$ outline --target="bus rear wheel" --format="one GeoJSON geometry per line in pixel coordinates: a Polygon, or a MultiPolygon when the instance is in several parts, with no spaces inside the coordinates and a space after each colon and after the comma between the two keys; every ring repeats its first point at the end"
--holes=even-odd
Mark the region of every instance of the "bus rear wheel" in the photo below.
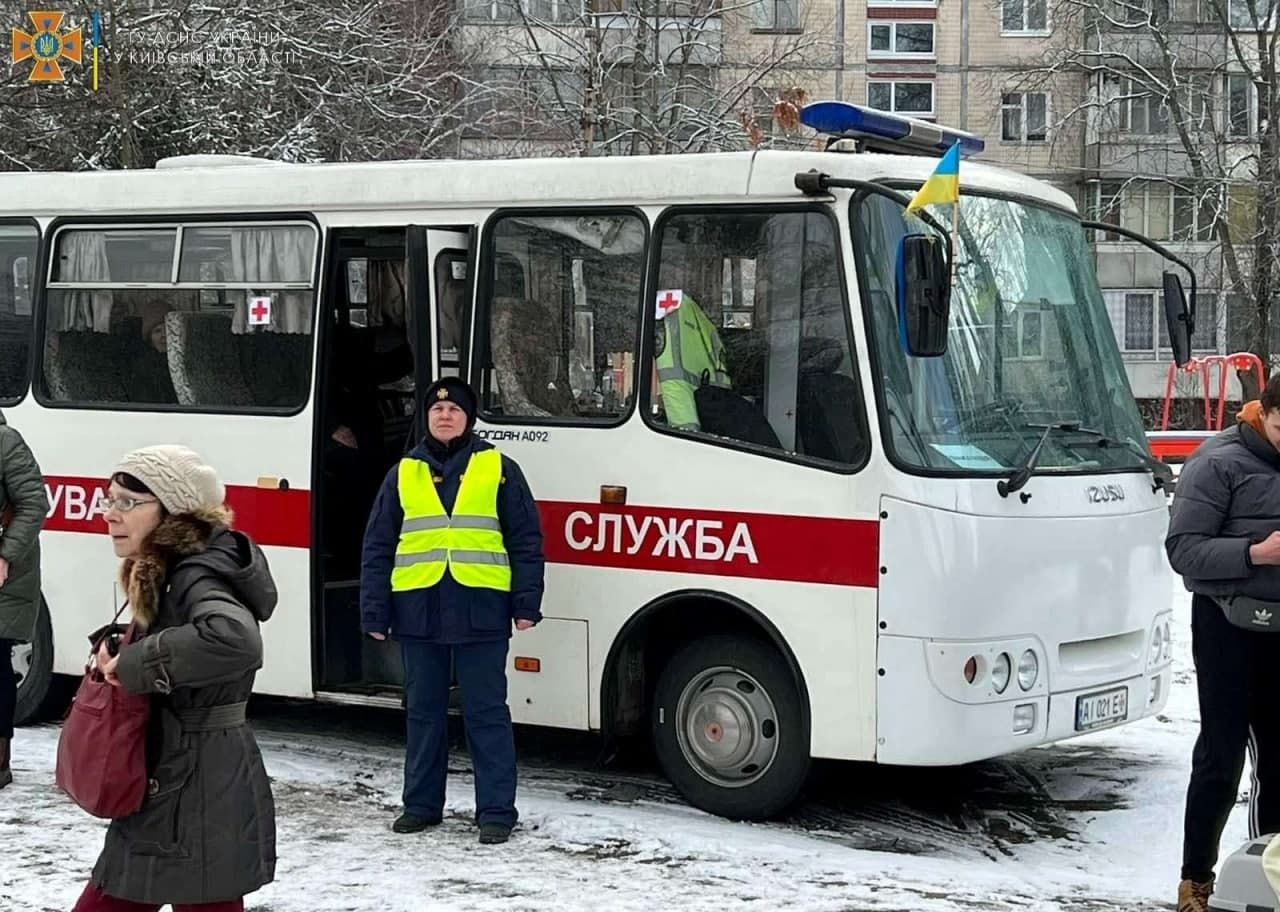
{"type": "Polygon", "coordinates": [[[657,758],[664,773],[691,804],[708,812],[734,819],[761,820],[775,816],[795,802],[807,778],[810,763],[800,695],[791,672],[778,652],[760,641],[742,636],[714,636],[691,642],[672,657],[658,678],[652,714],[652,734],[657,758]]]}
{"type": "Polygon", "coordinates": [[[18,644],[12,650],[12,670],[17,682],[15,723],[19,725],[40,720],[51,713],[57,698],[53,669],[53,639],[48,607],[41,599],[33,642],[18,644]]]}

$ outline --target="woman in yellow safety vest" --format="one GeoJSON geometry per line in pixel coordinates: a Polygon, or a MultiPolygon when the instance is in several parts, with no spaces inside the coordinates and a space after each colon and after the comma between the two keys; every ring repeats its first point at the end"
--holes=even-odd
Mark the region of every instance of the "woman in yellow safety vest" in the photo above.
{"type": "Polygon", "coordinates": [[[361,581],[362,630],[377,640],[397,639],[404,663],[408,730],[402,814],[392,825],[396,833],[414,833],[443,822],[448,745],[447,714],[452,661],[463,693],[463,716],[475,771],[476,813],[482,843],[505,843],[516,821],[516,763],[504,668],[512,629],[527,630],[540,621],[544,570],[541,528],[532,495],[518,464],[472,434],[477,410],[476,395],[458,378],[443,378],[427,390],[427,434],[419,445],[387,474],[372,510],[364,538],[361,581]]]}

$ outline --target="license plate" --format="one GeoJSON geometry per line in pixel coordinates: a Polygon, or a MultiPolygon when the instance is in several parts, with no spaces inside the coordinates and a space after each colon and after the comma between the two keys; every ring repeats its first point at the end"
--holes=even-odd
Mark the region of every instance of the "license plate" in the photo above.
{"type": "Polygon", "coordinates": [[[1075,730],[1085,731],[1120,722],[1127,718],[1128,700],[1128,690],[1124,687],[1083,695],[1077,698],[1075,730]]]}

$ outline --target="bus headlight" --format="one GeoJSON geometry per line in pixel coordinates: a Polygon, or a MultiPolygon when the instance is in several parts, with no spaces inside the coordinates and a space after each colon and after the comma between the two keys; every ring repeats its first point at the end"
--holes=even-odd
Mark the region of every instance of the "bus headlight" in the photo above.
{"type": "Polygon", "coordinates": [[[1017,670],[1017,677],[1020,688],[1024,691],[1028,691],[1036,684],[1038,677],[1038,658],[1033,650],[1028,649],[1021,654],[1017,670]]]}
{"type": "Polygon", "coordinates": [[[1001,653],[994,661],[991,672],[991,680],[995,693],[1002,694],[1008,686],[1011,672],[1011,660],[1007,653],[1001,653]]]}
{"type": "Polygon", "coordinates": [[[1170,625],[1167,620],[1163,626],[1163,634],[1164,646],[1163,657],[1166,662],[1172,659],[1172,645],[1170,625]]]}
{"type": "Polygon", "coordinates": [[[1150,653],[1152,657],[1152,661],[1159,662],[1163,654],[1164,644],[1163,631],[1163,627],[1157,623],[1153,631],[1150,653]]]}

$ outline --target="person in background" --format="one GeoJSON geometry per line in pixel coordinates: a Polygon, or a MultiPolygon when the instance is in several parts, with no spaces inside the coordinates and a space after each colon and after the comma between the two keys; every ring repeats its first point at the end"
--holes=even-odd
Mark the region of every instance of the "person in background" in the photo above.
{"type": "Polygon", "coordinates": [[[243,912],[243,897],[273,881],[276,864],[275,811],[270,785],[255,738],[245,722],[245,709],[264,655],[259,625],[272,617],[278,594],[264,554],[245,534],[231,529],[232,515],[224,504],[225,490],[214,469],[187,447],[163,444],[129,452],[112,473],[108,493],[106,522],[133,618],[146,635],[113,654],[104,637],[95,665],[108,682],[133,694],[152,695],[147,738],[148,791],[140,811],[110,823],[100,858],[73,912],[156,912],[167,903],[177,912],[243,912]]]}
{"type": "Polygon", "coordinates": [[[1259,399],[1245,404],[1236,424],[1203,443],[1187,461],[1178,480],[1166,546],[1170,563],[1192,593],[1192,647],[1199,699],[1200,733],[1194,748],[1185,812],[1182,868],[1178,896],[1178,912],[1206,912],[1213,889],[1221,835],[1236,798],[1247,749],[1252,754],[1253,782],[1249,804],[1249,837],[1280,831],[1280,718],[1274,713],[1273,698],[1280,684],[1280,635],[1241,628],[1229,619],[1222,600],[1246,599],[1260,611],[1280,612],[1280,376],[1271,376],[1259,399]]]}
{"type": "Polygon", "coordinates": [[[132,402],[150,404],[178,404],[168,363],[165,317],[172,309],[168,301],[162,298],[152,298],[141,307],[141,333],[145,345],[131,365],[129,388],[132,402]]]}
{"type": "Polygon", "coordinates": [[[16,677],[12,665],[13,648],[18,643],[34,641],[41,596],[41,567],[39,535],[50,507],[40,467],[34,455],[19,432],[5,422],[4,416],[0,414],[0,572],[0,790],[12,782],[11,754],[17,699],[16,677]]]}
{"type": "Polygon", "coordinates": [[[376,639],[397,638],[403,658],[407,704],[407,738],[402,815],[392,825],[396,833],[413,833],[443,822],[448,752],[447,714],[452,660],[462,689],[463,716],[475,770],[476,814],[481,844],[505,843],[519,817],[515,804],[517,771],[505,667],[512,629],[528,630],[541,620],[544,568],[541,526],[530,489],[516,463],[473,434],[478,402],[472,388],[452,376],[438,381],[426,390],[427,433],[421,444],[387,474],[372,511],[365,534],[361,583],[362,630],[376,639]]]}

